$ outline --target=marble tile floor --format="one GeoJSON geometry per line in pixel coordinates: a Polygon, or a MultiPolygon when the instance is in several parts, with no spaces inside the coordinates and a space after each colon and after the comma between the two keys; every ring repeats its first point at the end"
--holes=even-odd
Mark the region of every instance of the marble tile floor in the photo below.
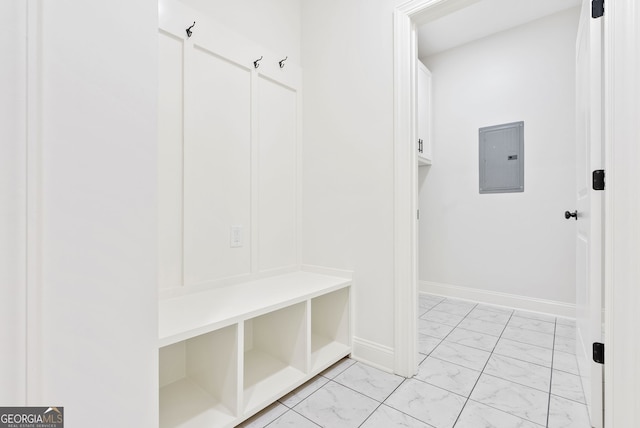
{"type": "Polygon", "coordinates": [[[421,294],[419,302],[419,371],[412,379],[406,379],[346,358],[239,426],[257,428],[318,428],[390,428],[395,427],[430,428],[590,428],[589,421],[575,356],[575,324],[573,320],[449,298],[421,294]]]}

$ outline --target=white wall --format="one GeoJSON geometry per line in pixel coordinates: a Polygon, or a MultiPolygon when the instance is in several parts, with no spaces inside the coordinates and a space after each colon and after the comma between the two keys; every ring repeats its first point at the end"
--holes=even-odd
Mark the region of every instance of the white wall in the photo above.
{"type": "Polygon", "coordinates": [[[354,355],[390,369],[393,365],[393,137],[393,1],[339,0],[302,2],[302,58],[304,89],[303,158],[303,263],[350,270],[354,270],[354,355]]]}
{"type": "Polygon", "coordinates": [[[0,40],[0,94],[0,141],[0,310],[0,342],[3,346],[0,361],[0,402],[3,406],[12,405],[24,405],[25,396],[26,328],[26,308],[25,304],[26,288],[26,192],[26,129],[25,125],[26,103],[26,39],[23,32],[26,27],[26,3],[20,0],[0,1],[0,26],[4,33],[0,40]]]}
{"type": "Polygon", "coordinates": [[[294,270],[299,267],[299,190],[300,102],[301,72],[298,63],[289,62],[281,69],[274,54],[257,40],[253,40],[225,25],[224,17],[211,18],[207,13],[180,2],[167,0],[159,3],[159,202],[158,206],[159,232],[159,288],[163,297],[219,286],[260,276],[294,270]],[[242,243],[238,246],[231,246],[231,227],[241,227],[242,243]],[[199,25],[190,39],[185,35],[184,21],[195,20],[199,25]],[[262,54],[265,60],[255,69],[252,62],[262,54]]]}
{"type": "Polygon", "coordinates": [[[39,302],[30,302],[33,308],[41,308],[36,317],[40,331],[38,348],[28,350],[38,355],[43,375],[32,385],[30,404],[64,406],[67,425],[71,427],[87,426],[106,427],[121,425],[152,428],[157,426],[158,404],[156,248],[157,72],[157,4],[156,0],[95,2],[64,0],[53,2],[39,2],[42,9],[42,103],[42,210],[39,214],[43,232],[41,238],[42,267],[39,302]]]}
{"type": "Polygon", "coordinates": [[[571,9],[424,59],[433,76],[434,116],[433,166],[420,169],[420,280],[570,303],[575,303],[575,223],[564,219],[563,212],[575,208],[575,43],[579,9],[571,9]],[[521,120],[525,122],[525,193],[493,194],[478,194],[478,128],[521,120]]]}
{"type": "Polygon", "coordinates": [[[179,0],[196,9],[203,11],[213,18],[222,21],[229,27],[251,40],[258,42],[268,49],[285,57],[288,56],[292,62],[300,63],[301,35],[301,0],[179,0]]]}

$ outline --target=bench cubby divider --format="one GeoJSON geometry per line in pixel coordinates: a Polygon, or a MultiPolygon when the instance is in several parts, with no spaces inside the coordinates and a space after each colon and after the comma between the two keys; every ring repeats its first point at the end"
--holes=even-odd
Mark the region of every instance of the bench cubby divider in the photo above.
{"type": "Polygon", "coordinates": [[[159,313],[160,421],[160,427],[234,427],[299,386],[328,367],[351,353],[350,310],[351,279],[301,271],[233,285],[222,288],[161,300],[159,313]]]}

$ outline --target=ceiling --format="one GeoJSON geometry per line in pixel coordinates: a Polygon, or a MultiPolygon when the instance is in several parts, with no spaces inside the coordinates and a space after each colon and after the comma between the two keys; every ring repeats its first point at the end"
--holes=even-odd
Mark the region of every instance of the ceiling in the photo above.
{"type": "Polygon", "coordinates": [[[580,5],[581,0],[481,0],[469,6],[421,25],[418,29],[418,57],[422,59],[429,56],[508,29],[512,28],[561,11],[580,5]]]}

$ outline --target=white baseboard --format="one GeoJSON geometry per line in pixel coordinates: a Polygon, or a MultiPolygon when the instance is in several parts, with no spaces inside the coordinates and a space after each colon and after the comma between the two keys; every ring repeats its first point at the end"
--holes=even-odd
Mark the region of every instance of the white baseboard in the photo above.
{"type": "Polygon", "coordinates": [[[394,349],[389,347],[357,337],[352,337],[352,353],[351,358],[358,361],[387,372],[393,373],[394,363],[394,349]]]}
{"type": "Polygon", "coordinates": [[[419,281],[419,291],[421,292],[448,297],[464,299],[512,308],[571,318],[575,318],[576,314],[576,310],[575,305],[563,302],[542,299],[497,292],[477,289],[428,281],[419,281]]]}

